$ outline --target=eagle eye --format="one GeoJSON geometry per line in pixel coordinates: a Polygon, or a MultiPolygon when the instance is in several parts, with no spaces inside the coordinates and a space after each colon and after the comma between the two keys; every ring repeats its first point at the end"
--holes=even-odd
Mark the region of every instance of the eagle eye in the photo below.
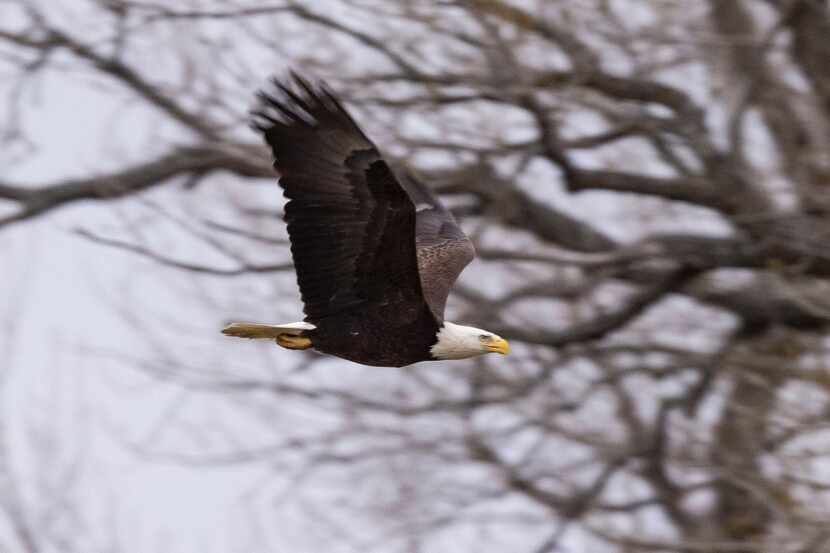
{"type": "Polygon", "coordinates": [[[479,339],[483,341],[486,341],[490,339],[490,336],[485,334],[481,334],[483,335],[479,335],[479,339]]]}

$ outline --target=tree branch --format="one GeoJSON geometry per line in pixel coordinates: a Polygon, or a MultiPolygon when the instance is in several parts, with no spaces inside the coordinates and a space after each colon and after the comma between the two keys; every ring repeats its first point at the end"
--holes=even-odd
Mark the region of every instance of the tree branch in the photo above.
{"type": "Polygon", "coordinates": [[[636,317],[671,292],[682,286],[699,274],[698,270],[684,267],[671,271],[653,286],[637,293],[626,305],[614,311],[591,320],[573,325],[567,330],[556,332],[529,329],[512,326],[500,326],[496,331],[510,338],[514,338],[526,343],[559,347],[574,343],[580,343],[600,339],[613,332],[619,330],[636,317]]]}
{"type": "Polygon", "coordinates": [[[19,211],[0,219],[0,227],[31,218],[71,203],[84,200],[106,201],[141,192],[159,185],[174,177],[190,174],[224,170],[241,176],[263,178],[273,176],[273,172],[264,161],[260,164],[236,149],[227,146],[204,145],[197,147],[180,147],[167,154],[153,160],[136,164],[123,170],[90,178],[69,180],[33,187],[0,183],[0,198],[16,202],[22,207],[19,211]]]}
{"type": "Polygon", "coordinates": [[[256,273],[267,273],[293,270],[293,263],[263,264],[254,264],[244,263],[239,267],[231,269],[220,269],[178,260],[162,255],[142,246],[110,238],[101,237],[85,229],[75,229],[75,234],[96,243],[131,252],[140,256],[154,261],[163,266],[190,272],[214,276],[231,277],[256,273]]]}

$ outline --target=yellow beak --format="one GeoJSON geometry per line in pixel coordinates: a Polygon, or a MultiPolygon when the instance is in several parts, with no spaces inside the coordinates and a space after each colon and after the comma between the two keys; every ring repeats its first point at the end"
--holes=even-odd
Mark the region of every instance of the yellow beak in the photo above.
{"type": "Polygon", "coordinates": [[[501,338],[498,338],[491,343],[486,346],[489,351],[499,353],[503,355],[507,355],[510,351],[510,347],[508,341],[501,338]]]}

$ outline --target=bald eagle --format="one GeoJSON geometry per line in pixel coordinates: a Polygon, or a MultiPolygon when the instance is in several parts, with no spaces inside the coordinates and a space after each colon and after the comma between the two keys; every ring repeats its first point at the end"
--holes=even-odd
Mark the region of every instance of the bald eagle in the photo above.
{"type": "Polygon", "coordinates": [[[326,84],[313,84],[293,73],[290,79],[273,81],[274,93],[259,92],[260,106],[253,112],[253,124],[271,148],[287,202],[284,214],[305,315],[304,322],[275,325],[233,323],[222,330],[225,335],[248,338],[274,339],[278,345],[290,349],[309,349],[372,366],[403,366],[422,361],[466,358],[490,352],[508,354],[509,342],[488,331],[444,321],[444,309],[449,290],[465,266],[474,258],[475,249],[449,212],[422,182],[405,172],[394,172],[326,84]]]}

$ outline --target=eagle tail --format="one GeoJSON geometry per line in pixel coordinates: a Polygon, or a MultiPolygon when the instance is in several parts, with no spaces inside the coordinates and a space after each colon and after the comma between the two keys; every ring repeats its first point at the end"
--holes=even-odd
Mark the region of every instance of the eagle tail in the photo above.
{"type": "Polygon", "coordinates": [[[283,335],[294,337],[305,337],[305,331],[312,330],[316,328],[313,324],[302,322],[289,323],[280,325],[272,325],[236,322],[228,325],[222,331],[223,334],[236,337],[254,339],[276,339],[283,335]]]}

